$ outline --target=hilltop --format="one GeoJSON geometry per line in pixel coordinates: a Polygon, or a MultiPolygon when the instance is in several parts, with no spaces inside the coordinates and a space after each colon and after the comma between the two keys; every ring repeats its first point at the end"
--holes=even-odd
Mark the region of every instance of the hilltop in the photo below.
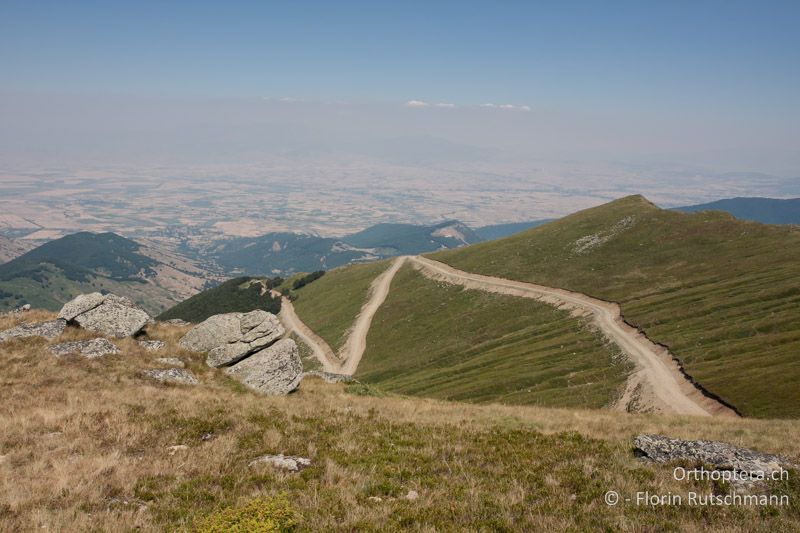
{"type": "Polygon", "coordinates": [[[795,280],[800,279],[800,231],[790,226],[776,226],[738,220],[726,213],[707,211],[691,214],[659,209],[641,196],[631,196],[554,221],[501,240],[477,244],[466,248],[436,253],[432,257],[462,270],[572,290],[620,304],[626,320],[644,331],[650,339],[668,346],[688,374],[708,390],[748,416],[773,417],[800,417],[800,401],[794,391],[800,375],[797,358],[800,336],[800,291],[795,280]]]}

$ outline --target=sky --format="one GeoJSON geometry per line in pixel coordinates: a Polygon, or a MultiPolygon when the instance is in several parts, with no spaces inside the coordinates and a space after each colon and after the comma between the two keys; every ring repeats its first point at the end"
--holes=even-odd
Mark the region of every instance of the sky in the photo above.
{"type": "Polygon", "coordinates": [[[117,138],[120,158],[144,157],[152,144],[176,141],[175,153],[193,156],[191,145],[230,144],[225,153],[235,154],[237,145],[258,149],[260,140],[280,138],[300,151],[303,147],[341,149],[341,143],[362,148],[373,139],[429,139],[504,153],[569,158],[637,158],[655,162],[673,159],[734,169],[798,176],[800,136],[800,3],[795,1],[612,1],[514,2],[510,1],[232,2],[42,2],[0,1],[0,114],[0,158],[86,153],[117,138]]]}

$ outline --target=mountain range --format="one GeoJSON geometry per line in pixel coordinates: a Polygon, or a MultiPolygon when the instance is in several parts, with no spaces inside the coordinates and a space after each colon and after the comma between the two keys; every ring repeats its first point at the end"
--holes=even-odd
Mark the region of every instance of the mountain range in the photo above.
{"type": "MultiPolygon", "coordinates": [[[[331,269],[347,265],[371,262],[400,255],[413,255],[461,247],[502,238],[545,224],[550,220],[538,220],[471,228],[459,221],[451,220],[429,225],[380,223],[356,233],[338,238],[299,233],[269,233],[262,236],[219,240],[202,249],[185,249],[180,253],[168,250],[152,242],[137,242],[112,233],[98,234],[82,232],[51,241],[33,249],[27,241],[0,236],[0,309],[9,309],[25,303],[53,310],[76,294],[89,289],[108,290],[127,294],[156,314],[194,294],[227,278],[239,276],[290,276],[295,273],[331,269]]],[[[784,224],[800,224],[800,199],[736,198],[674,209],[689,212],[713,210],[726,211],[741,219],[784,224]]]]}

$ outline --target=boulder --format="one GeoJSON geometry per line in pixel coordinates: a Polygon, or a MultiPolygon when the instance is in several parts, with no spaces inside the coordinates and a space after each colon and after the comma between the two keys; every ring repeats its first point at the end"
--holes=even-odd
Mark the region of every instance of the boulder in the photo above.
{"type": "Polygon", "coordinates": [[[296,472],[306,467],[311,465],[310,459],[297,456],[284,456],[282,453],[277,455],[265,455],[257,458],[249,463],[248,466],[252,468],[264,465],[268,465],[275,468],[291,472],[296,472]]]}
{"type": "Polygon", "coordinates": [[[260,349],[268,346],[284,335],[285,330],[276,315],[260,310],[247,313],[231,313],[214,315],[190,330],[179,342],[182,347],[191,351],[207,353],[207,365],[214,367],[220,367],[234,364],[260,349]]]}
{"type": "Polygon", "coordinates": [[[89,359],[97,358],[106,355],[119,353],[119,349],[110,341],[104,338],[98,338],[86,341],[76,341],[57,344],[49,347],[49,351],[58,358],[72,354],[77,354],[89,359]]]}
{"type": "Polygon", "coordinates": [[[15,338],[40,337],[50,340],[54,339],[62,334],[66,326],[66,321],[61,319],[56,320],[36,323],[25,323],[10,329],[0,332],[0,342],[15,338]]]}
{"type": "Polygon", "coordinates": [[[759,452],[746,448],[737,447],[725,442],[698,440],[694,441],[673,439],[659,435],[639,435],[634,440],[634,454],[642,460],[660,463],[690,463],[694,465],[707,465],[716,470],[730,470],[744,472],[763,472],[768,475],[783,468],[792,466],[788,460],[775,455],[759,452]]]}
{"type": "Polygon", "coordinates": [[[297,388],[302,378],[303,373],[302,364],[296,343],[291,339],[283,339],[275,344],[252,355],[246,359],[226,369],[225,372],[239,381],[247,387],[259,393],[273,395],[287,394],[297,388]]]}
{"type": "Polygon", "coordinates": [[[197,385],[199,382],[197,378],[189,371],[179,368],[169,368],[167,369],[147,369],[142,371],[142,374],[147,377],[162,383],[167,383],[187,385],[197,385]]]}
{"type": "Polygon", "coordinates": [[[149,352],[154,352],[158,351],[162,349],[166,346],[166,342],[159,340],[142,340],[138,342],[138,343],[142,348],[149,352]]]}
{"type": "Polygon", "coordinates": [[[68,321],[74,320],[77,316],[93,309],[102,304],[106,297],[98,292],[93,293],[79,295],[64,305],[59,313],[58,318],[68,321]]]}
{"type": "Polygon", "coordinates": [[[153,361],[159,364],[170,366],[183,368],[185,366],[184,362],[180,359],[175,357],[166,357],[162,358],[158,358],[153,361]]]}
{"type": "Polygon", "coordinates": [[[81,295],[64,305],[58,316],[61,319],[78,324],[82,328],[108,336],[120,338],[136,335],[152,319],[144,310],[126,298],[110,294],[92,293],[81,295]]]}

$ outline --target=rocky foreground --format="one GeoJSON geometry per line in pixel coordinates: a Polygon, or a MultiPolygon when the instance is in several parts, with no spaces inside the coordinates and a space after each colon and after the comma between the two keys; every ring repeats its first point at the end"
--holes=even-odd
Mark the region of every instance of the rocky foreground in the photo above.
{"type": "MultiPolygon", "coordinates": [[[[215,315],[190,329],[179,341],[180,346],[189,351],[206,354],[207,366],[223,369],[225,373],[254,391],[264,394],[287,394],[297,388],[303,376],[303,367],[296,344],[293,339],[281,339],[287,332],[276,316],[264,311],[257,310],[247,313],[232,313],[215,315]]],[[[144,328],[155,321],[148,313],[127,298],[110,294],[93,293],[80,295],[63,306],[56,320],[22,324],[0,332],[0,342],[11,339],[39,337],[52,341],[60,337],[69,326],[103,335],[93,339],[60,343],[49,346],[47,351],[59,358],[75,355],[91,359],[119,353],[119,348],[109,339],[137,338],[140,346],[151,353],[164,349],[164,341],[149,338],[144,328]]],[[[141,374],[163,383],[196,385],[200,382],[190,371],[184,370],[180,358],[160,358],[160,364],[172,367],[167,369],[145,369],[141,374]]],[[[28,308],[13,312],[17,314],[27,312],[28,308]]]]}
{"type": "Polygon", "coordinates": [[[134,335],[118,339],[121,324],[110,325],[106,335],[36,309],[0,318],[0,365],[3,369],[0,413],[0,530],[115,531],[248,531],[268,523],[287,530],[457,530],[461,531],[604,530],[641,531],[641,524],[652,530],[789,531],[800,529],[797,439],[800,422],[738,419],[705,419],[647,414],[633,415],[603,410],[558,410],[527,406],[477,405],[391,396],[333,374],[310,373],[300,382],[291,347],[272,318],[258,312],[235,314],[196,325],[148,322],[134,335]],[[638,505],[624,501],[640,492],[651,495],[696,493],[721,496],[742,492],[767,498],[765,505],[723,506],[638,505]],[[676,467],[719,473],[786,469],[789,478],[746,486],[717,480],[677,480],[676,467]],[[219,368],[208,362],[213,354],[230,356],[219,368]],[[623,498],[614,506],[604,499],[611,490],[623,498]]]}

